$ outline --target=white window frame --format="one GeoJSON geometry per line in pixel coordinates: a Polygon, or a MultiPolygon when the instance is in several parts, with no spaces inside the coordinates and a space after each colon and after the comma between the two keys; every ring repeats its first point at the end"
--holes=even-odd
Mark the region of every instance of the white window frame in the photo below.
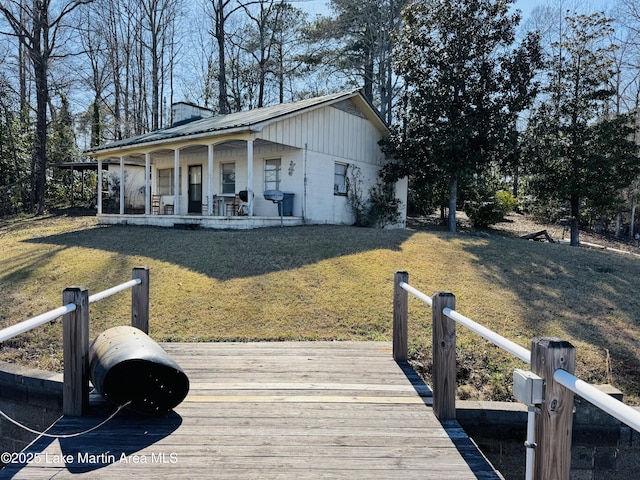
{"type": "Polygon", "coordinates": [[[220,194],[235,194],[236,184],[236,171],[235,162],[220,163],[220,194]],[[225,167],[232,166],[232,172],[225,172],[225,167]],[[226,179],[233,179],[233,184],[230,180],[225,182],[225,176],[230,176],[226,179]],[[225,191],[225,187],[227,187],[226,190],[231,190],[229,187],[232,185],[232,191],[225,191]]]}
{"type": "MultiPolygon", "coordinates": [[[[158,178],[157,183],[157,194],[162,195],[176,195],[176,191],[174,183],[175,179],[174,172],[174,167],[168,168],[157,168],[157,175],[158,178]],[[168,185],[167,182],[167,171],[169,176],[168,179],[168,185]]],[[[177,190],[181,193],[181,175],[182,171],[179,168],[179,180],[180,188],[177,190]]]]}
{"type": "Polygon", "coordinates": [[[335,162],[334,167],[334,195],[343,196],[347,196],[347,178],[348,164],[341,162],[335,162]]]}
{"type": "Polygon", "coordinates": [[[282,162],[282,158],[270,158],[264,160],[264,190],[279,190],[281,181],[282,162]],[[270,178],[273,174],[276,178],[270,178]]]}

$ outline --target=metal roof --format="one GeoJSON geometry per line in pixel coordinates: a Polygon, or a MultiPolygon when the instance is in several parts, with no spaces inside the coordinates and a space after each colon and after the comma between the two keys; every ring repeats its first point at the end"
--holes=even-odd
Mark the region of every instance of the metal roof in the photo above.
{"type": "Polygon", "coordinates": [[[211,133],[225,133],[231,131],[249,131],[264,124],[286,116],[340,101],[348,98],[357,97],[361,98],[384,128],[388,128],[377,111],[364,97],[359,90],[344,92],[317,97],[296,102],[280,104],[246,111],[216,116],[195,120],[187,123],[153,131],[148,133],[95,147],[86,151],[89,153],[97,153],[101,151],[128,147],[137,145],[154,143],[196,135],[211,133]]]}

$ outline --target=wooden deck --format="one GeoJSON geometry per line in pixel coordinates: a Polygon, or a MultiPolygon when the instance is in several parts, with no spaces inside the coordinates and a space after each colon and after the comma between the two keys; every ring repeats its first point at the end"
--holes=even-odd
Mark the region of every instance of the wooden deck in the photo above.
{"type": "MultiPolygon", "coordinates": [[[[11,465],[0,472],[0,478],[33,479],[121,478],[299,479],[487,479],[501,479],[456,423],[441,425],[430,409],[430,392],[411,368],[393,362],[390,342],[287,342],[283,343],[232,343],[162,344],[190,377],[191,388],[187,399],[170,414],[161,417],[142,418],[123,411],[106,425],[86,435],[65,439],[41,438],[24,452],[30,463],[11,465]]],[[[112,408],[99,401],[92,401],[91,415],[81,418],[62,418],[49,433],[67,434],[91,427],[107,417],[112,408]]]]}

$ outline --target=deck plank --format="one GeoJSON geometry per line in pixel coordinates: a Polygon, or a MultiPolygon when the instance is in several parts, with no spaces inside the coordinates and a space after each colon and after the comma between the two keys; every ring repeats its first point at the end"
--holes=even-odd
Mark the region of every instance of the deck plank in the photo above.
{"type": "MultiPolygon", "coordinates": [[[[81,437],[56,439],[41,438],[22,453],[30,456],[30,463],[11,465],[0,471],[0,478],[57,479],[80,478],[128,478],[305,479],[339,478],[358,479],[382,478],[389,479],[501,479],[455,422],[443,425],[435,417],[430,407],[430,390],[409,367],[396,364],[391,357],[391,344],[386,342],[285,342],[281,343],[230,343],[162,344],[165,349],[189,376],[191,388],[187,399],[172,412],[159,417],[141,417],[124,410],[105,426],[81,437]]],[[[83,418],[63,418],[52,427],[51,433],[67,433],[83,430],[100,422],[113,410],[112,406],[94,397],[91,412],[83,418]]]]}

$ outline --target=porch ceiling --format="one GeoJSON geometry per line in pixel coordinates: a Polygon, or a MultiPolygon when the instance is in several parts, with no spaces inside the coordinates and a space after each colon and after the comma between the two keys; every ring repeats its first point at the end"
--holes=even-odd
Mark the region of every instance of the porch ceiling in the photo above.
{"type": "MultiPolygon", "coordinates": [[[[246,140],[229,140],[224,142],[214,145],[214,152],[234,150],[241,150],[246,148],[246,140]]],[[[127,154],[123,152],[123,157],[126,158],[128,164],[132,164],[144,166],[145,164],[145,155],[137,150],[135,153],[127,154]]],[[[193,145],[183,146],[179,147],[182,153],[187,153],[202,152],[206,154],[207,148],[207,144],[198,143],[195,139],[193,145]]],[[[266,140],[260,139],[254,139],[254,148],[258,148],[273,143],[266,140]]],[[[172,152],[175,150],[167,146],[166,148],[158,149],[154,149],[151,153],[153,158],[153,153],[168,152],[172,152]]],[[[119,158],[119,155],[113,154],[103,158],[108,159],[119,158]]]]}

